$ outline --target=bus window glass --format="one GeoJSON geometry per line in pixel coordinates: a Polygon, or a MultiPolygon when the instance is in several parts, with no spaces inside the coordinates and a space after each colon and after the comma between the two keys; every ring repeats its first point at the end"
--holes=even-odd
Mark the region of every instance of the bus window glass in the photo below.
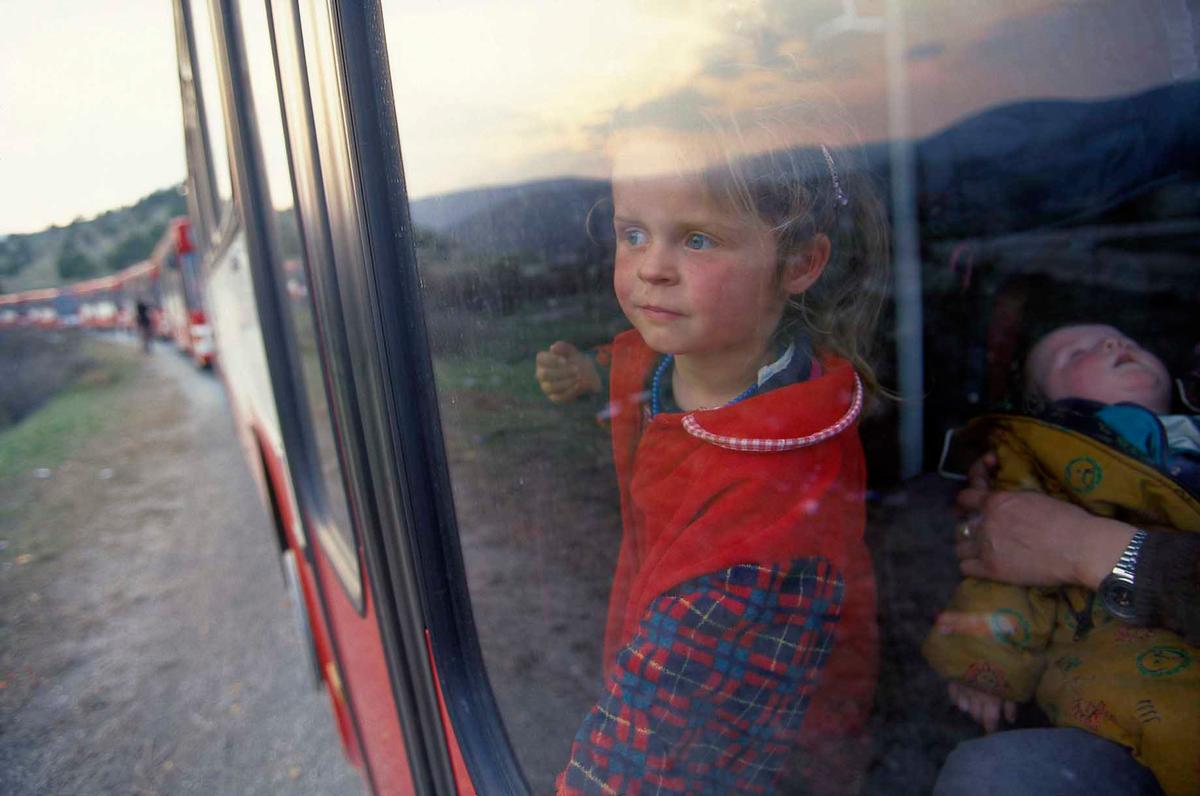
{"type": "Polygon", "coordinates": [[[214,33],[214,25],[208,0],[191,0],[193,30],[204,114],[215,185],[216,206],[214,216],[219,221],[224,218],[232,199],[230,168],[220,83],[217,66],[214,33]]]}
{"type": "MultiPolygon", "coordinates": [[[[973,733],[947,698],[947,683],[1002,670],[995,661],[957,672],[932,645],[928,663],[920,647],[961,581],[954,549],[956,481],[937,474],[947,432],[980,415],[978,442],[958,434],[941,469],[960,472],[1000,437],[1001,413],[1058,428],[1097,427],[1096,405],[1060,405],[1059,398],[1091,398],[1090,388],[1047,396],[1023,383],[1025,357],[1044,334],[1068,323],[1111,324],[1159,356],[1172,375],[1196,373],[1195,260],[1200,211],[1193,132],[1200,121],[1196,16],[1172,2],[848,2],[700,4],[623,2],[429,4],[383,0],[398,129],[468,589],[487,669],[509,736],[535,792],[547,792],[590,743],[623,744],[620,729],[667,738],[667,723],[706,727],[705,702],[656,686],[681,648],[705,678],[702,622],[681,602],[698,581],[743,563],[790,567],[817,557],[830,562],[845,584],[827,661],[814,664],[813,720],[836,739],[874,738],[858,759],[835,758],[785,732],[776,781],[784,791],[806,777],[857,778],[873,793],[928,793],[947,753],[973,733]],[[863,412],[828,397],[825,427],[789,400],[840,374],[849,360],[868,389],[863,412]],[[858,454],[858,435],[867,476],[838,470],[836,491],[811,493],[823,445],[843,445],[840,468],[858,454]],[[775,277],[757,283],[746,269],[770,261],[775,277]],[[630,712],[595,718],[626,693],[630,712]],[[674,648],[654,626],[691,634],[674,648]],[[874,685],[875,711],[860,713],[868,681],[874,685]],[[842,712],[824,713],[821,701],[844,698],[842,712]],[[699,444],[745,454],[718,456],[699,444]],[[874,567],[856,557],[863,541],[874,567]]],[[[1163,507],[1081,497],[1099,483],[1098,455],[1075,448],[1059,467],[1014,457],[1003,464],[1045,476],[1021,484],[1133,522],[1165,517],[1163,507]]],[[[1037,659],[1070,683],[1078,599],[1045,633],[1056,659],[1037,659]]],[[[1036,677],[1023,693],[994,688],[1025,704],[1033,723],[1067,725],[1071,705],[1033,697],[1036,677]]],[[[655,763],[673,740],[620,754],[628,777],[655,763]]],[[[1100,602],[1081,592],[1100,634],[1118,632],[1100,602]]],[[[1125,448],[1108,425],[1085,444],[1125,448]]],[[[1170,514],[1179,529],[1198,530],[1194,508],[1170,514]]],[[[1170,394],[1151,408],[1161,414],[1184,409],[1170,394]]]]}
{"type": "Polygon", "coordinates": [[[277,278],[284,283],[290,330],[296,343],[301,369],[300,377],[307,409],[306,428],[312,432],[319,472],[298,481],[301,485],[313,483],[315,503],[324,516],[311,518],[318,526],[317,533],[347,586],[356,595],[360,589],[356,549],[347,497],[343,486],[336,433],[322,367],[321,343],[313,309],[314,305],[289,174],[288,155],[280,109],[270,35],[264,3],[245,3],[239,7],[257,126],[272,206],[273,233],[281,262],[277,264],[277,278]]]}

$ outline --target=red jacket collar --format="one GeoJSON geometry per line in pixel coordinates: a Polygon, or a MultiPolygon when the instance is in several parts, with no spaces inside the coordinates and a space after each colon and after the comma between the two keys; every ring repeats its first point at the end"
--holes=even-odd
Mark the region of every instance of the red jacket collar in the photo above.
{"type": "MultiPolygon", "coordinates": [[[[861,382],[847,361],[833,357],[822,361],[823,374],[801,383],[763,393],[729,406],[683,413],[665,413],[656,417],[651,423],[682,423],[689,434],[712,444],[731,449],[768,452],[804,447],[828,439],[853,425],[862,409],[863,391],[861,382]]],[[[658,355],[647,346],[635,330],[618,335],[613,347],[623,349],[621,355],[639,363],[634,372],[647,372],[658,355]]]]}
{"type": "Polygon", "coordinates": [[[681,421],[686,431],[693,436],[724,448],[753,452],[774,452],[804,447],[824,441],[850,428],[860,414],[863,402],[863,389],[860,381],[848,363],[836,360],[824,363],[827,373],[814,379],[768,392],[727,407],[686,413],[681,421]]]}

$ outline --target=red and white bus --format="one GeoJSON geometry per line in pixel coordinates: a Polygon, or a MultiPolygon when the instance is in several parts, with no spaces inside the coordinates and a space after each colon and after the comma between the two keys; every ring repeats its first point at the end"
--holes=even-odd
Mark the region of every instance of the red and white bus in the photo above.
{"type": "Polygon", "coordinates": [[[156,332],[161,336],[173,340],[177,348],[188,356],[200,367],[209,367],[213,361],[212,333],[203,306],[202,287],[195,250],[190,235],[190,223],[186,216],[170,220],[164,234],[153,250],[150,259],[158,268],[161,301],[156,332]]]}
{"type": "Polygon", "coordinates": [[[552,792],[581,718],[599,695],[603,620],[621,527],[607,439],[587,406],[550,406],[533,381],[533,354],[559,338],[597,346],[625,327],[611,292],[613,233],[604,144],[615,116],[633,110],[672,126],[671,103],[682,95],[723,103],[799,93],[816,107],[833,102],[849,121],[833,145],[857,153],[889,205],[894,253],[878,372],[900,395],[861,425],[870,483],[867,534],[878,572],[883,653],[866,793],[926,794],[947,751],[972,733],[917,650],[955,581],[953,491],[933,473],[945,433],[1010,393],[1022,339],[1051,324],[1084,319],[1116,323],[1182,373],[1191,368],[1200,230],[1200,78],[1195,13],[1168,2],[856,2],[682,4],[666,2],[420,3],[409,0],[173,0],[184,123],[190,230],[202,307],[242,444],[273,517],[281,564],[348,755],[376,794],[552,792]]]}

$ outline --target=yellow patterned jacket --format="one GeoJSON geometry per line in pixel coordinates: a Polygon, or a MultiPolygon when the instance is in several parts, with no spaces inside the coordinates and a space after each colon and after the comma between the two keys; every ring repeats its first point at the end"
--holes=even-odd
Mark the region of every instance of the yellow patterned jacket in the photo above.
{"type": "MultiPolygon", "coordinates": [[[[1132,748],[1136,758],[1153,771],[1168,795],[1200,793],[1200,651],[1171,631],[1131,626],[1108,615],[1093,592],[1082,587],[1026,588],[967,577],[959,586],[945,612],[955,612],[952,634],[934,630],[926,640],[922,652],[940,675],[1021,703],[1035,698],[1055,726],[1078,727],[1132,748]]],[[[1145,461],[1091,435],[1041,419],[1012,415],[993,415],[977,419],[968,429],[986,435],[998,458],[997,490],[1035,490],[1078,505],[1091,513],[1139,525],[1165,526],[1188,532],[1200,531],[1200,502],[1195,494],[1145,461]]]]}

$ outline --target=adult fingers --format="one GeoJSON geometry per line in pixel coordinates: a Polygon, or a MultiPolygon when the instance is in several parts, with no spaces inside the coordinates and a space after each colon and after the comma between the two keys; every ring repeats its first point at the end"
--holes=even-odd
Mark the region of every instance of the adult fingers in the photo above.
{"type": "MultiPolygon", "coordinates": [[[[975,508],[965,510],[964,515],[954,525],[954,536],[955,552],[960,561],[968,559],[979,558],[983,552],[984,524],[985,518],[983,512],[975,508]]],[[[977,505],[973,499],[968,501],[968,505],[977,505]]]]}
{"type": "Polygon", "coordinates": [[[960,557],[959,567],[961,573],[965,576],[986,579],[993,579],[991,571],[983,561],[979,557],[963,558],[960,557]]]}
{"type": "Polygon", "coordinates": [[[989,451],[972,463],[968,470],[968,482],[970,487],[974,489],[987,490],[991,487],[991,480],[998,463],[996,453],[989,451]]]}
{"type": "Polygon", "coordinates": [[[982,512],[989,497],[994,493],[989,490],[969,487],[960,491],[956,497],[956,504],[961,511],[966,512],[982,512]]]}
{"type": "Polygon", "coordinates": [[[563,357],[567,357],[579,353],[579,349],[571,343],[560,340],[552,344],[549,348],[550,353],[563,357]]]}
{"type": "Polygon", "coordinates": [[[960,538],[955,541],[955,553],[960,562],[970,559],[975,559],[979,558],[980,550],[977,540],[973,539],[962,539],[960,538]]]}

